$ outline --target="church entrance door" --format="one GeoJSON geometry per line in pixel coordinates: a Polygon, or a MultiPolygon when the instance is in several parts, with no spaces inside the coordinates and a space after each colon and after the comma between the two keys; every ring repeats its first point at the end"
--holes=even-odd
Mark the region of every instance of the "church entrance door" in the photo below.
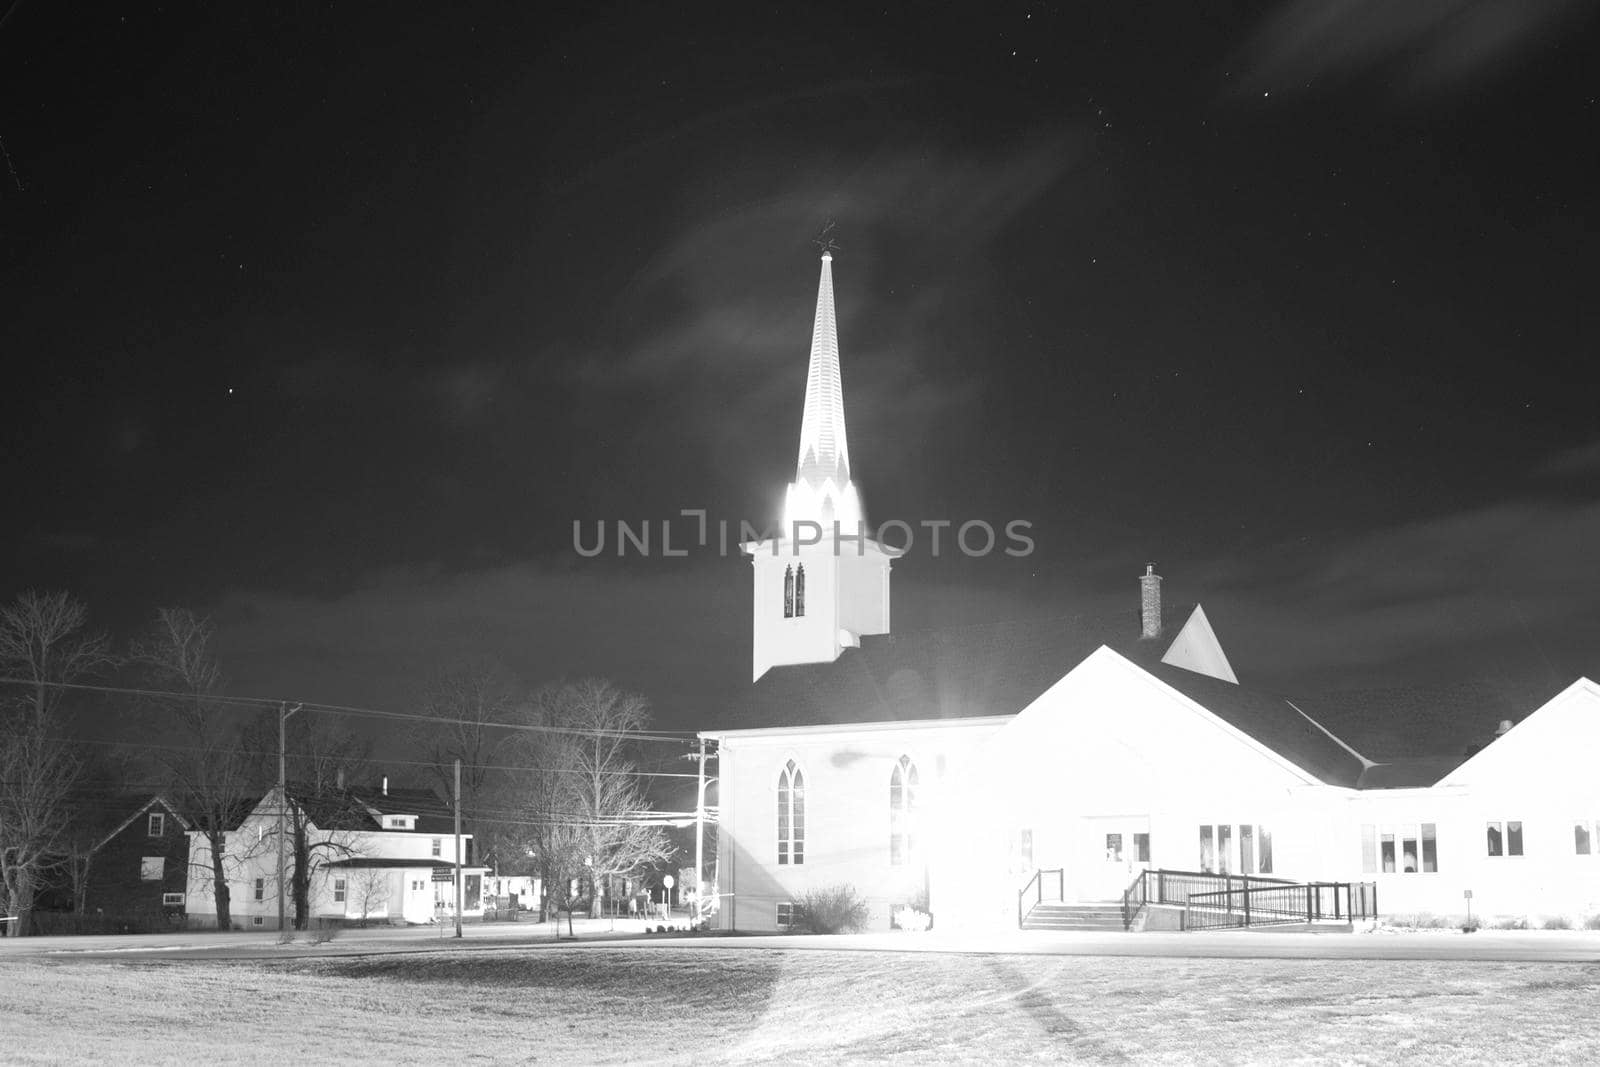
{"type": "Polygon", "coordinates": [[[1081,858],[1079,869],[1084,874],[1079,883],[1080,900],[1118,900],[1140,871],[1149,865],[1150,853],[1149,816],[1087,817],[1085,839],[1079,854],[1081,858]]]}

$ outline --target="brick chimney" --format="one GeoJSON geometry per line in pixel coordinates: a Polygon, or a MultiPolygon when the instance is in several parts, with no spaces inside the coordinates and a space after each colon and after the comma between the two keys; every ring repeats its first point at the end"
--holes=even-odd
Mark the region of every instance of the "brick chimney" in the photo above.
{"type": "Polygon", "coordinates": [[[1146,573],[1140,578],[1141,596],[1141,638],[1158,638],[1162,631],[1161,593],[1160,591],[1161,577],[1154,573],[1154,563],[1148,563],[1146,573]]]}

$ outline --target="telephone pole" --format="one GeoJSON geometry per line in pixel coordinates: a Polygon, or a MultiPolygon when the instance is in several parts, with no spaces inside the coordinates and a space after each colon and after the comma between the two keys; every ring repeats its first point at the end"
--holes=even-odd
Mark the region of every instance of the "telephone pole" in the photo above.
{"type": "Polygon", "coordinates": [[[705,740],[703,736],[699,739],[698,762],[698,779],[696,813],[695,852],[696,858],[695,911],[695,924],[697,927],[704,915],[704,866],[703,862],[706,780],[705,768],[707,756],[705,740]]]}
{"type": "Polygon", "coordinates": [[[462,906],[463,880],[461,862],[462,857],[460,796],[461,792],[461,761],[458,757],[454,762],[454,836],[455,858],[455,920],[454,937],[459,938],[463,937],[462,926],[462,906]]]}
{"type": "Polygon", "coordinates": [[[278,929],[281,933],[285,928],[285,898],[284,891],[285,869],[285,818],[287,811],[286,778],[285,727],[288,718],[303,707],[298,702],[291,708],[284,702],[280,702],[279,727],[278,795],[278,828],[277,883],[276,887],[278,918],[278,929]]]}

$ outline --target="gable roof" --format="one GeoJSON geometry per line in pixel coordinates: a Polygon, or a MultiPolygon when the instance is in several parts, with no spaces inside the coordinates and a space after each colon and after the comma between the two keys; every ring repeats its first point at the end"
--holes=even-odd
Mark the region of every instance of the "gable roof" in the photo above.
{"type": "Polygon", "coordinates": [[[1360,755],[1302,713],[1283,695],[1244,687],[1164,663],[1139,665],[1148,673],[1314,777],[1330,785],[1356,787],[1368,764],[1360,755]]]}
{"type": "Polygon", "coordinates": [[[127,817],[98,839],[92,850],[97,851],[135,822],[152,808],[159,806],[178,823],[185,832],[193,828],[190,823],[162,794],[148,795],[143,803],[138,805],[127,817]]]}
{"type": "Polygon", "coordinates": [[[1107,645],[1140,665],[1156,665],[1194,606],[1173,606],[1163,611],[1163,637],[1140,639],[1138,611],[1105,616],[1075,614],[868,636],[833,662],[773,667],[753,687],[740,705],[725,709],[706,724],[707,731],[873,722],[928,720],[1009,715],[1019,712],[1101,645],[1107,645]]]}

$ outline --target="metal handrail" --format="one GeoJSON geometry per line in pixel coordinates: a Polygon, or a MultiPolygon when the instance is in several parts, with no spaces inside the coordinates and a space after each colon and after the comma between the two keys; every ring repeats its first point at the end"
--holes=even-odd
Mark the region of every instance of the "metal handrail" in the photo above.
{"type": "Polygon", "coordinates": [[[1052,868],[1050,869],[1036,869],[1030,879],[1018,892],[1017,916],[1018,914],[1018,928],[1022,929],[1027,914],[1031,913],[1032,909],[1042,903],[1043,883],[1041,876],[1047,874],[1054,874],[1057,879],[1057,901],[1064,901],[1064,868],[1052,868]],[[1035,893],[1035,903],[1025,910],[1023,903],[1029,889],[1033,889],[1035,893]]]}

